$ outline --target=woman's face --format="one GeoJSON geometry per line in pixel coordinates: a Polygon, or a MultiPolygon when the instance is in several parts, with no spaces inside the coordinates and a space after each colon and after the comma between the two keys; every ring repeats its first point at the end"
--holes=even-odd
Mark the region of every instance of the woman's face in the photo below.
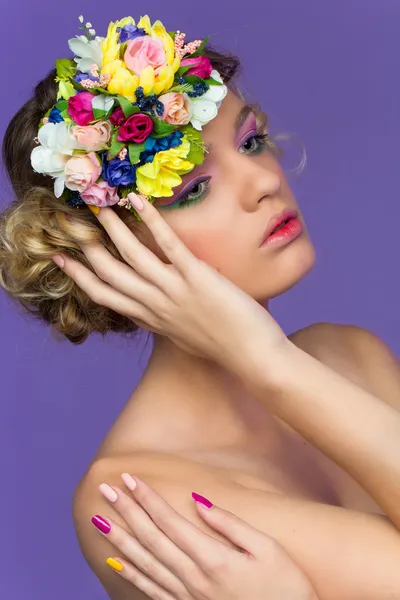
{"type": "MultiPolygon", "coordinates": [[[[270,246],[260,247],[263,235],[271,219],[285,209],[299,209],[278,160],[271,149],[254,137],[265,132],[257,123],[254,113],[249,113],[244,122],[237,123],[241,111],[246,105],[230,90],[219,108],[218,116],[202,130],[203,141],[209,149],[204,162],[182,178],[182,184],[174,189],[174,196],[156,199],[154,205],[174,231],[195,256],[209,264],[255,299],[261,302],[278,295],[295,285],[313,266],[315,254],[302,217],[299,211],[299,219],[303,224],[303,232],[289,243],[279,247],[270,246]]],[[[169,262],[144,224],[140,224],[139,238],[158,256],[165,262],[169,262]]]]}

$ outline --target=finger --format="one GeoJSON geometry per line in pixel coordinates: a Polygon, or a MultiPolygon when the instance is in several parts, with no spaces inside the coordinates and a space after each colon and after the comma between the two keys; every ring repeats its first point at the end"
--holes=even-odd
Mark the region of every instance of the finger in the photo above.
{"type": "Polygon", "coordinates": [[[96,216],[114,243],[123,259],[147,280],[153,283],[165,283],[169,279],[170,271],[167,267],[152,251],[139,241],[137,237],[111,208],[107,207],[101,209],[96,216]]]}
{"type": "Polygon", "coordinates": [[[92,301],[100,305],[111,309],[118,313],[133,319],[137,318],[146,323],[157,325],[157,319],[153,312],[148,308],[139,302],[127,297],[98,278],[93,272],[78,261],[76,261],[65,255],[59,254],[64,261],[64,265],[62,269],[88,296],[92,301]]]}
{"type": "Polygon", "coordinates": [[[225,537],[239,548],[243,550],[257,558],[263,555],[268,546],[276,543],[274,539],[254,528],[231,512],[214,505],[208,500],[198,494],[194,494],[195,503],[199,514],[204,521],[213,529],[225,537]]]}
{"type": "Polygon", "coordinates": [[[161,305],[165,300],[165,296],[162,291],[140,275],[131,267],[114,258],[103,245],[81,245],[83,252],[100,279],[130,298],[136,300],[143,305],[149,307],[153,304],[156,307],[161,305]]]}
{"type": "MultiPolygon", "coordinates": [[[[195,257],[187,247],[175,233],[152,203],[150,203],[145,196],[143,199],[143,207],[140,211],[140,216],[151,232],[158,245],[167,257],[178,269],[184,275],[190,271],[193,267],[193,261],[195,257]]],[[[136,194],[128,194],[128,198],[132,198],[136,194]]]]}
{"type": "Polygon", "coordinates": [[[125,558],[136,566],[139,570],[163,589],[175,595],[183,593],[186,589],[176,576],[172,573],[144,548],[135,537],[134,537],[121,526],[108,516],[104,518],[100,515],[96,515],[91,519],[96,528],[117,550],[123,554],[125,558]]]}
{"type": "Polygon", "coordinates": [[[112,487],[102,483],[98,488],[108,501],[112,502],[113,507],[123,518],[130,530],[144,548],[150,552],[158,561],[178,577],[184,585],[193,581],[199,581],[203,575],[200,570],[189,557],[176,546],[157,526],[148,515],[134,499],[126,494],[118,487],[113,485],[112,487]],[[111,495],[114,491],[116,495],[111,495]]]}
{"type": "Polygon", "coordinates": [[[132,492],[134,497],[150,516],[152,520],[165,534],[169,539],[198,565],[203,572],[207,572],[214,564],[214,556],[225,557],[234,551],[223,543],[202,531],[172,508],[154,489],[137,477],[133,478],[125,472],[122,477],[124,482],[132,492]]]}
{"type": "Polygon", "coordinates": [[[112,559],[107,559],[107,564],[117,573],[122,577],[134,585],[138,589],[146,594],[150,598],[153,600],[177,600],[177,598],[185,598],[185,596],[173,596],[145,575],[137,568],[135,566],[120,558],[114,558],[112,559]]]}

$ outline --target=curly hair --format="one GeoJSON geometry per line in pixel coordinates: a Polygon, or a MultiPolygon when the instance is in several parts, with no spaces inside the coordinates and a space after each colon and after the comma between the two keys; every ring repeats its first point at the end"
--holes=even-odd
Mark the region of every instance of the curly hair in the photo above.
{"type": "MultiPolygon", "coordinates": [[[[58,86],[55,80],[56,72],[54,68],[48,75],[35,86],[33,96],[18,110],[7,127],[2,146],[3,161],[16,198],[0,214],[0,284],[23,312],[27,311],[36,318],[49,324],[54,332],[60,334],[76,345],[83,343],[90,333],[97,332],[103,335],[112,332],[134,333],[140,328],[132,320],[94,302],[80,289],[74,281],[60,270],[50,258],[58,252],[64,252],[93,271],[80,247],[81,243],[101,243],[117,260],[123,260],[116,247],[91,211],[71,208],[64,200],[54,197],[52,178],[34,172],[30,162],[30,157],[41,118],[56,102],[58,86]],[[73,219],[73,226],[68,217],[73,219]]],[[[240,60],[236,57],[207,47],[206,54],[214,69],[218,70],[227,85],[237,92],[234,81],[240,69],[240,60]]],[[[114,204],[113,209],[132,231],[136,229],[139,223],[131,212],[114,204]]]]}

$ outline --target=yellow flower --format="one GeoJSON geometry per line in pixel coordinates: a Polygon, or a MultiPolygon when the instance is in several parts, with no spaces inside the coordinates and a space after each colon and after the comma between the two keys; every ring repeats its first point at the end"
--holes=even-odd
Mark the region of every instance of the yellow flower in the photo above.
{"type": "Polygon", "coordinates": [[[189,161],[185,160],[190,150],[190,141],[184,136],[180,146],[156,153],[152,162],[147,163],[137,169],[137,174],[136,184],[139,191],[147,196],[158,197],[168,197],[173,195],[172,188],[181,184],[182,180],[180,176],[189,172],[193,169],[195,165],[189,161]]]}
{"type": "Polygon", "coordinates": [[[131,73],[126,67],[123,61],[118,59],[111,62],[105,67],[103,67],[101,73],[110,75],[111,78],[108,84],[107,89],[111,94],[115,95],[119,94],[125,97],[132,102],[136,102],[136,97],[135,93],[137,88],[139,85],[139,77],[131,73]]]}

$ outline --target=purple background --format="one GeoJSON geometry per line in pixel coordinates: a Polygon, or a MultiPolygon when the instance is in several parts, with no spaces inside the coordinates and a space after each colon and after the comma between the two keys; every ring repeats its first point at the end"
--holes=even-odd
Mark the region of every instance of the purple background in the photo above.
{"type": "MultiPolygon", "coordinates": [[[[272,119],[272,132],[292,131],[306,144],[309,165],[300,177],[291,180],[317,250],[317,267],[293,290],[272,303],[272,311],[287,333],[316,321],[351,323],[374,330],[400,356],[398,301],[398,254],[399,202],[400,6],[397,0],[250,0],[228,3],[214,0],[164,2],[153,0],[148,11],[145,4],[120,1],[113,11],[114,2],[78,0],[59,2],[2,1],[0,24],[0,46],[2,59],[1,136],[14,111],[29,97],[32,87],[52,66],[55,59],[70,55],[66,40],[79,33],[78,14],[93,23],[98,35],[105,35],[108,22],[131,14],[135,18],[148,13],[151,19],[161,18],[168,30],[181,29],[192,39],[210,34],[212,41],[241,55],[244,67],[243,82],[252,99],[258,99],[272,119]]],[[[147,362],[151,344],[131,344],[119,336],[93,337],[80,347],[54,341],[46,327],[18,314],[4,294],[0,292],[0,335],[2,415],[0,424],[1,496],[0,598],[40,600],[105,599],[105,593],[81,557],[73,530],[70,505],[72,492],[101,440],[136,385],[147,362]]],[[[2,177],[1,206],[7,202],[11,194],[2,177]]],[[[289,153],[288,166],[295,166],[299,156],[295,149],[289,153]]]]}

